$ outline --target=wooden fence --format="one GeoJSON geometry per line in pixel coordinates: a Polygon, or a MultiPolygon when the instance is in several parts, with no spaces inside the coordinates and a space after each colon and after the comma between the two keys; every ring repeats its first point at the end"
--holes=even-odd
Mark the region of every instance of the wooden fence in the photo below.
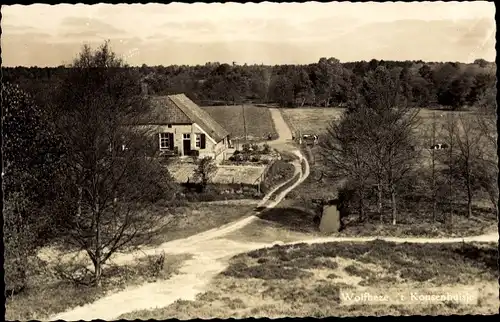
{"type": "Polygon", "coordinates": [[[261,191],[261,186],[262,182],[266,179],[268,173],[273,164],[278,160],[274,159],[269,163],[267,164],[262,174],[255,180],[254,185],[258,185],[258,190],[260,194],[261,191]]]}

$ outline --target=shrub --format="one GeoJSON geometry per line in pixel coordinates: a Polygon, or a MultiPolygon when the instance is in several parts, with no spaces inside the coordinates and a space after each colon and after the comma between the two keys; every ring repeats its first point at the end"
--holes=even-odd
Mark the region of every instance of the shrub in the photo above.
{"type": "Polygon", "coordinates": [[[4,268],[5,290],[8,295],[14,294],[20,292],[25,288],[27,280],[27,260],[28,256],[33,255],[33,246],[35,242],[35,234],[34,227],[29,227],[27,218],[26,217],[29,212],[29,199],[22,193],[11,193],[8,199],[5,199],[4,214],[4,234],[5,250],[4,257],[5,261],[4,268]]]}
{"type": "Polygon", "coordinates": [[[312,276],[313,274],[307,271],[292,267],[287,267],[279,264],[273,263],[265,263],[260,265],[252,266],[248,266],[243,263],[238,263],[230,266],[227,270],[222,273],[223,275],[238,278],[253,278],[267,280],[273,280],[278,279],[287,280],[291,280],[299,278],[306,278],[312,276]]]}
{"type": "Polygon", "coordinates": [[[194,175],[195,179],[199,179],[201,182],[201,186],[203,190],[207,185],[210,179],[214,176],[217,171],[217,166],[215,165],[215,161],[210,157],[205,157],[198,161],[198,166],[195,170],[194,175]]]}
{"type": "Polygon", "coordinates": [[[253,144],[251,145],[252,151],[256,152],[259,152],[260,150],[260,148],[258,144],[253,144]]]}
{"type": "Polygon", "coordinates": [[[251,162],[259,162],[260,161],[260,157],[258,156],[252,156],[251,158],[251,162]]]}
{"type": "Polygon", "coordinates": [[[242,145],[242,153],[247,154],[250,152],[250,144],[246,143],[242,145]]]}
{"type": "Polygon", "coordinates": [[[269,145],[266,142],[263,146],[263,148],[262,153],[265,154],[270,154],[271,150],[269,145]]]}

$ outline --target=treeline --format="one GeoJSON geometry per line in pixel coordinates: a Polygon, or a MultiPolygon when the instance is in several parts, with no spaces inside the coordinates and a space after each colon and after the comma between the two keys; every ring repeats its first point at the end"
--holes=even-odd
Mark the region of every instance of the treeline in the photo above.
{"type": "MultiPolygon", "coordinates": [[[[474,106],[487,89],[495,87],[496,73],[496,64],[480,59],[471,64],[450,62],[442,63],[415,61],[391,61],[377,60],[342,63],[334,58],[322,58],[316,63],[305,65],[277,65],[273,66],[208,63],[196,66],[156,66],[126,67],[138,72],[152,94],[163,95],[177,93],[185,93],[200,105],[222,105],[249,102],[257,104],[277,104],[282,107],[293,107],[312,106],[335,107],[350,104],[358,93],[367,74],[381,66],[387,69],[391,75],[395,76],[405,89],[406,100],[410,106],[425,107],[438,106],[456,109],[466,106],[474,106]]],[[[63,66],[55,68],[20,67],[12,68],[2,68],[3,80],[21,85],[23,89],[37,96],[42,96],[61,81],[69,71],[63,66]]]]}

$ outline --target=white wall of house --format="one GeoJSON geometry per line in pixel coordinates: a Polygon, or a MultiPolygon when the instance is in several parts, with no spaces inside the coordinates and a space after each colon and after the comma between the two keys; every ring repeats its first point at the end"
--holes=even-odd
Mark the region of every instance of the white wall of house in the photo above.
{"type": "Polygon", "coordinates": [[[200,157],[209,156],[215,158],[222,155],[222,152],[227,148],[227,138],[217,144],[201,127],[194,123],[195,124],[186,124],[178,125],[174,124],[170,126],[166,125],[144,125],[140,128],[149,128],[151,133],[157,135],[158,143],[160,140],[160,133],[173,133],[174,143],[174,147],[177,147],[180,154],[184,156],[183,146],[184,138],[184,134],[190,134],[190,138],[191,150],[199,150],[200,157]],[[201,139],[198,139],[198,147],[197,144],[197,138],[200,138],[201,133],[205,134],[206,139],[205,142],[205,149],[201,149],[201,139]]]}

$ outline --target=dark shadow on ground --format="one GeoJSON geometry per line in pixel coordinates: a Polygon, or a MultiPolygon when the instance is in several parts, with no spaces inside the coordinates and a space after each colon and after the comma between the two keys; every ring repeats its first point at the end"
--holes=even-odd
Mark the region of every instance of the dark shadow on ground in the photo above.
{"type": "Polygon", "coordinates": [[[463,246],[455,250],[455,252],[467,258],[479,263],[483,263],[487,267],[496,273],[498,270],[498,248],[495,246],[487,246],[479,247],[475,245],[465,244],[463,246]]]}
{"type": "Polygon", "coordinates": [[[269,209],[265,209],[260,211],[257,215],[260,219],[269,221],[282,227],[282,228],[300,232],[314,232],[318,231],[318,224],[314,222],[315,214],[311,211],[306,211],[305,209],[293,208],[273,208],[269,209]]]}

